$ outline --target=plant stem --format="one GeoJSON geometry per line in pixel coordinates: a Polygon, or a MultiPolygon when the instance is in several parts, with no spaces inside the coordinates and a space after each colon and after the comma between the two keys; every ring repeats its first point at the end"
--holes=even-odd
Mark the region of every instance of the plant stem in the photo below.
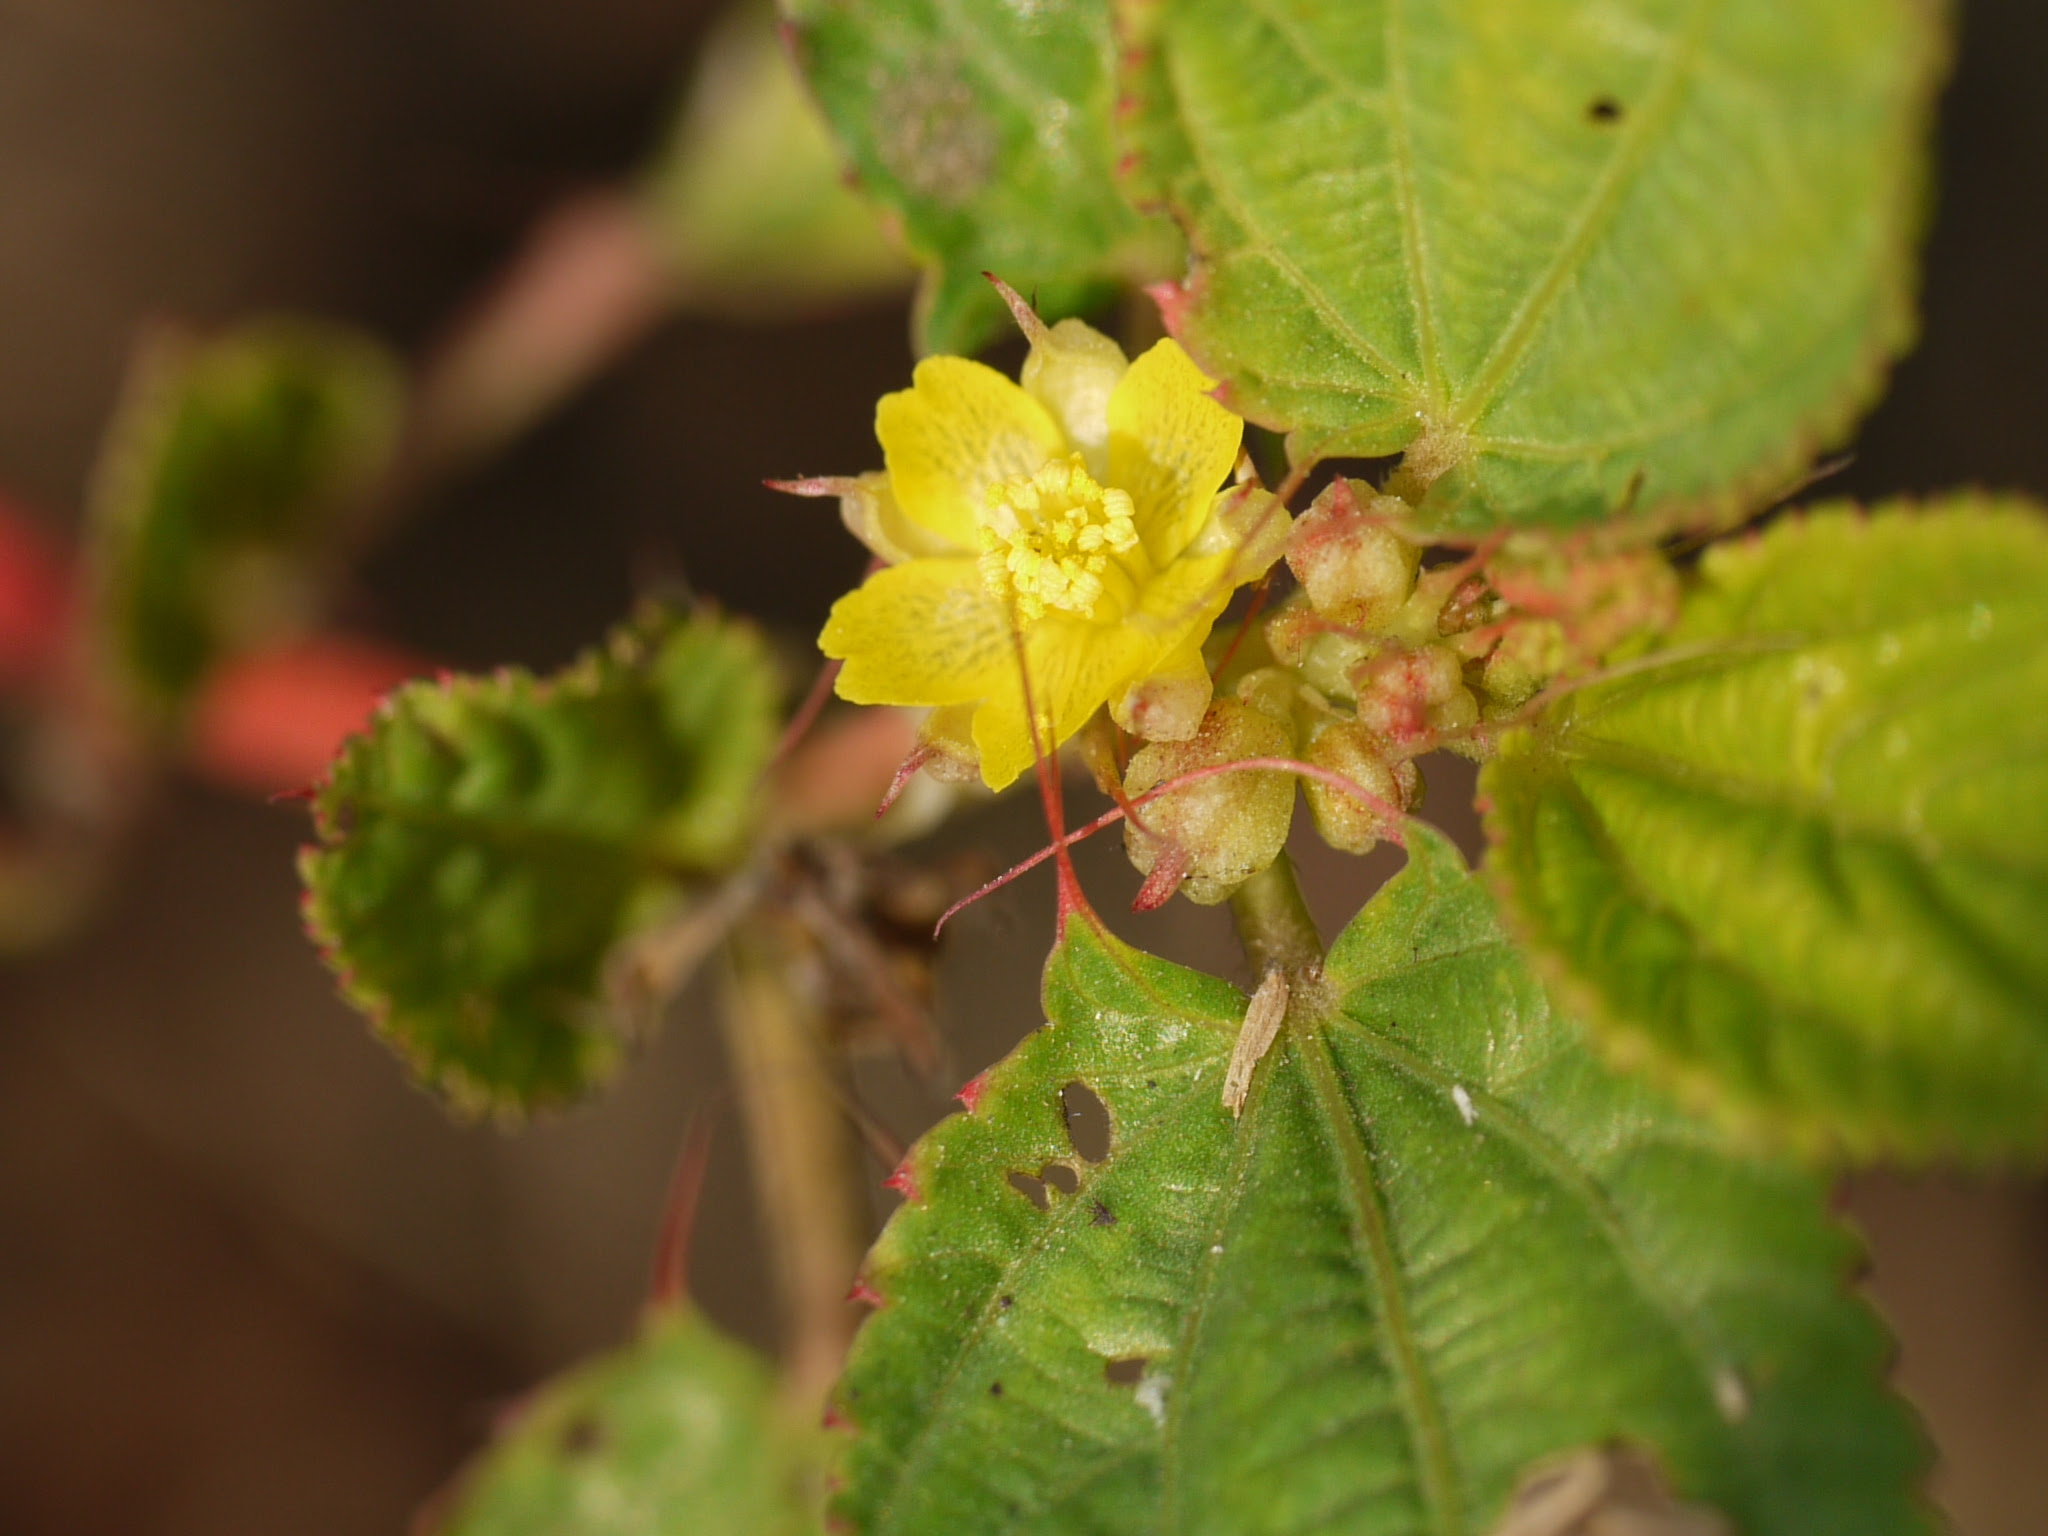
{"type": "Polygon", "coordinates": [[[1257,978],[1276,968],[1299,978],[1319,972],[1324,954],[1322,942],[1306,905],[1290,857],[1283,851],[1270,867],[1249,879],[1229,899],[1244,950],[1257,978]]]}
{"type": "Polygon", "coordinates": [[[734,935],[723,1012],[727,1051],[746,1125],[760,1220],[771,1252],[783,1325],[786,1393],[801,1412],[814,1414],[840,1369],[859,1314],[847,1298],[869,1239],[862,1156],[830,1080],[816,1011],[790,983],[794,959],[791,940],[776,930],[773,919],[755,919],[734,935]]]}

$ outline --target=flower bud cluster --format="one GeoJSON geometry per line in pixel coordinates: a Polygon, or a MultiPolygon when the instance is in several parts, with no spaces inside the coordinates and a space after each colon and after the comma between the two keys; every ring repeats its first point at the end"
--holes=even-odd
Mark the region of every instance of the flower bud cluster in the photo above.
{"type": "MultiPolygon", "coordinates": [[[[1668,625],[1676,610],[1677,579],[1656,553],[1591,554],[1536,536],[1492,544],[1481,554],[1425,570],[1408,503],[1339,477],[1291,527],[1284,558],[1299,587],[1249,636],[1222,633],[1211,642],[1212,662],[1230,658],[1217,680],[1220,695],[1191,739],[1146,745],[1132,758],[1121,788],[1131,798],[1186,775],[1249,759],[1292,759],[1314,770],[1299,777],[1318,833],[1338,849],[1361,854],[1397,829],[1398,819],[1420,803],[1423,787],[1416,758],[1440,748],[1480,757],[1490,750],[1489,725],[1513,718],[1558,677],[1596,664],[1628,637],[1668,625]]],[[[1290,775],[1263,768],[1200,776],[1140,806],[1126,827],[1126,848],[1151,887],[1178,879],[1196,902],[1215,903],[1276,858],[1288,835],[1295,797],[1290,775]]]]}

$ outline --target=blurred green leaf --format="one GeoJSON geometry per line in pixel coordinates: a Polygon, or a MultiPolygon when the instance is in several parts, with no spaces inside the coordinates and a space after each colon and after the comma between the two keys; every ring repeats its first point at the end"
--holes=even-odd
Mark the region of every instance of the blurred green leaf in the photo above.
{"type": "Polygon", "coordinates": [[[1958,1150],[1980,1156],[2048,1148],[2048,614],[2048,521],[2034,506],[1972,494],[1865,515],[1841,506],[1782,521],[1760,537],[1711,549],[1662,660],[1560,701],[1529,731],[1512,736],[1483,778],[1500,887],[1519,926],[1626,1059],[1647,1059],[1691,1094],[1813,1144],[1864,1155],[1958,1150]]]}
{"type": "Polygon", "coordinates": [[[1097,307],[1113,297],[1119,284],[1154,280],[1179,270],[1180,241],[1169,223],[1133,212],[1114,185],[1110,126],[1114,52],[1107,0],[1035,0],[1018,4],[949,0],[785,0],[799,59],[867,191],[894,215],[909,249],[927,269],[918,321],[923,350],[967,354],[986,342],[1006,324],[1005,309],[981,273],[990,271],[1033,300],[1048,321],[1097,307]]]}
{"type": "Polygon", "coordinates": [[[720,1334],[685,1305],[654,1314],[634,1345],[581,1367],[540,1391],[463,1477],[429,1523],[438,1536],[695,1536],[793,1536],[817,1530],[819,1434],[797,1429],[776,1396],[773,1374],[759,1357],[720,1334]]]}
{"type": "Polygon", "coordinates": [[[1251,419],[1291,433],[1295,459],[1407,453],[1424,514],[1443,528],[1579,523],[1627,508],[1656,521],[1713,519],[1746,509],[1846,434],[1911,336],[1912,248],[1923,206],[1930,96],[1945,51],[1930,0],[1454,0],[1423,6],[1396,0],[1120,0],[1130,47],[1129,188],[1164,203],[1184,225],[1196,258],[1183,297],[1167,301],[1170,325],[1251,419]]]}
{"type": "Polygon", "coordinates": [[[355,1001],[425,1081],[466,1111],[528,1109],[566,1101],[589,1089],[616,1065],[645,977],[632,944],[682,922],[692,898],[749,854],[758,784],[776,729],[776,682],[765,648],[751,629],[715,619],[655,616],[626,627],[562,674],[542,681],[518,670],[407,685],[387,699],[369,731],[349,744],[315,795],[317,844],[301,856],[309,929],[355,1001]]]}
{"type": "Polygon", "coordinates": [[[882,230],[878,210],[845,185],[837,147],[780,43],[770,4],[746,4],[737,9],[709,38],[669,139],[646,178],[643,196],[679,278],[686,304],[774,312],[801,305],[887,291],[908,283],[910,268],[882,230]]]}
{"type": "Polygon", "coordinates": [[[1527,1468],[1557,1452],[1623,1438],[1649,1450],[1685,1500],[1718,1507],[1745,1536],[1887,1536],[1932,1528],[1913,1491],[1928,1457],[1909,1413],[1881,1386],[1889,1345],[1872,1315],[1841,1292],[1857,1246],[1827,1219],[1821,1187],[1790,1166],[1734,1155],[1714,1132],[1598,1065],[1496,926],[1488,898],[1445,839],[1418,827],[1408,866],[1360,915],[1331,952],[1322,985],[1297,983],[1294,1009],[1234,1122],[1219,1095],[1246,1000],[1227,984],[1131,951],[1089,922],[1072,918],[1045,976],[1048,1023],[966,1095],[974,1104],[918,1143],[901,1178],[908,1197],[871,1254],[867,1281],[882,1300],[856,1341],[838,1403],[853,1425],[837,1512],[863,1533],[1131,1532],[1425,1536],[1489,1530],[1527,1468]],[[1108,1150],[1090,1162],[1067,1128],[1074,1083],[1107,1106],[1108,1150]]]}
{"type": "Polygon", "coordinates": [[[159,724],[174,725],[209,671],[225,657],[303,629],[316,617],[325,570],[362,499],[388,467],[396,442],[404,385],[398,364],[383,348],[354,331],[302,319],[255,321],[203,342],[180,334],[161,334],[142,350],[103,450],[91,506],[101,646],[119,684],[137,707],[159,724]]]}

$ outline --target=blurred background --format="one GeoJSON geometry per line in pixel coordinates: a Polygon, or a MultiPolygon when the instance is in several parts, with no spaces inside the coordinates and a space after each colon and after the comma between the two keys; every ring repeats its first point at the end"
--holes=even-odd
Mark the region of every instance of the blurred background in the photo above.
{"type": "MultiPolygon", "coordinates": [[[[701,997],[687,996],[645,1058],[598,1104],[514,1135],[451,1124],[341,1003],[298,929],[292,860],[305,812],[179,778],[157,792],[107,902],[57,949],[0,965],[0,1531],[10,1536],[318,1536],[399,1531],[525,1386],[631,1330],[685,1118],[720,1095],[725,1072],[701,997]]],[[[671,0],[0,0],[0,492],[54,538],[69,538],[137,329],[165,316],[207,325],[283,308],[357,322],[411,355],[434,346],[567,198],[635,174],[659,137],[712,7],[671,0]]],[[[907,297],[800,324],[678,319],[651,327],[588,387],[496,458],[445,482],[381,537],[342,597],[348,625],[449,666],[559,665],[624,613],[636,592],[679,580],[803,639],[865,562],[824,505],[771,496],[762,478],[870,468],[872,402],[909,370],[907,297]]],[[[1927,259],[1925,334],[1832,490],[1872,496],[1974,483],[2048,493],[2048,15],[2030,0],[1979,0],[1963,9],[1961,55],[1942,118],[1940,198],[1927,259]]],[[[1948,1455],[1937,1490],[1967,1536],[2039,1536],[2048,1513],[2048,1184],[1944,1174],[1859,1177],[1843,1198],[1874,1250],[1868,1289],[1903,1337],[1899,1373],[1948,1455]]],[[[1037,1021],[1034,980],[1049,935],[1050,886],[1026,882],[962,920],[939,975],[957,1082],[1037,1021]]],[[[730,1120],[716,1142],[695,1250],[694,1289],[719,1322],[772,1348],[740,1137],[730,1120]]],[[[1305,855],[1325,922],[1354,907],[1391,864],[1305,855]]],[[[1183,957],[1215,950],[1221,918],[1179,905],[1126,931],[1183,957]]],[[[945,1101],[885,1072],[864,1085],[892,1131],[914,1135],[945,1101]]],[[[1029,806],[984,811],[956,835],[1020,855],[1038,840],[1029,806]]],[[[1083,871],[1104,910],[1136,881],[1106,842],[1083,871]]],[[[1453,766],[1433,777],[1438,806],[1462,798],[1453,766]]]]}

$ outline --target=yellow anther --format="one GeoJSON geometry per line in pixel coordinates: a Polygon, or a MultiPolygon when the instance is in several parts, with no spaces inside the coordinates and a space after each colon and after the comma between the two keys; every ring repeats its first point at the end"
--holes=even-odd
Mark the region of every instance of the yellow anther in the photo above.
{"type": "Polygon", "coordinates": [[[1100,611],[1106,604],[1120,611],[1122,604],[1111,590],[1130,587],[1130,575],[1114,557],[1129,555],[1140,548],[1131,498],[1124,490],[1099,486],[1078,455],[1049,461],[1034,474],[990,486],[987,509],[982,516],[980,570],[987,591],[1012,608],[1021,622],[1032,622],[1053,608],[1101,619],[1115,616],[1100,611]]]}

